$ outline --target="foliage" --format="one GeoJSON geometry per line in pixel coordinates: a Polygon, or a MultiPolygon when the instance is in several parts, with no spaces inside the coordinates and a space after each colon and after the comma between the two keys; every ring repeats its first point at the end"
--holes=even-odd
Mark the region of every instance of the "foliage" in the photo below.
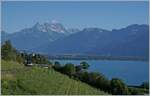
{"type": "Polygon", "coordinates": [[[58,71],[62,71],[61,70],[62,67],[60,63],[56,61],[54,64],[53,68],[58,71]]]}
{"type": "Polygon", "coordinates": [[[4,41],[6,42],[2,45],[1,50],[2,59],[7,60],[11,60],[16,61],[20,63],[25,63],[26,64],[30,62],[37,64],[51,64],[51,63],[48,59],[48,58],[43,55],[32,53],[33,54],[28,54],[25,52],[21,53],[18,51],[12,46],[10,41],[8,40],[9,41],[4,41]]]}
{"type": "Polygon", "coordinates": [[[107,91],[105,92],[110,92],[110,82],[103,74],[99,74],[99,75],[96,81],[96,87],[101,89],[102,90],[107,91]]]}
{"type": "Polygon", "coordinates": [[[76,72],[79,72],[83,70],[81,69],[83,69],[81,65],[77,65],[76,67],[75,65],[76,72]]]}
{"type": "Polygon", "coordinates": [[[79,74],[82,76],[80,77],[82,81],[86,82],[91,85],[102,90],[106,91],[107,92],[111,92],[109,91],[110,89],[110,83],[108,79],[102,74],[95,72],[89,72],[91,73],[86,72],[82,72],[82,74],[79,74]]]}
{"type": "MultiPolygon", "coordinates": [[[[31,68],[27,68],[29,70],[23,70],[22,67],[18,67],[18,69],[21,68],[15,74],[11,72],[15,66],[11,68],[7,68],[8,73],[14,75],[16,79],[6,79],[8,78],[3,79],[4,74],[5,74],[4,70],[2,70],[2,87],[2,94],[5,95],[42,95],[63,95],[83,95],[81,94],[88,95],[94,95],[106,94],[106,93],[90,86],[84,83],[68,78],[68,76],[61,74],[52,69],[47,69],[35,67],[31,68]]],[[[8,63],[10,63],[6,65],[8,65],[12,62],[6,61],[4,61],[1,63],[5,62],[5,64],[8,63]]],[[[2,65],[5,66],[4,64],[2,65]]],[[[26,68],[25,66],[23,67],[26,68]]],[[[1,67],[3,68],[5,67],[1,67]]]]}
{"type": "Polygon", "coordinates": [[[49,59],[44,56],[39,54],[31,53],[33,54],[29,54],[27,60],[28,60],[35,64],[50,64],[52,63],[48,60],[49,59]]]}
{"type": "MultiPolygon", "coordinates": [[[[124,94],[129,95],[127,94],[136,95],[148,94],[149,93],[148,89],[140,88],[129,87],[129,88],[119,79],[117,79],[115,78],[110,81],[102,74],[101,73],[93,72],[81,71],[77,72],[76,70],[76,66],[75,66],[72,64],[67,64],[63,66],[61,66],[59,62],[55,62],[55,64],[53,68],[57,69],[57,71],[61,72],[71,77],[74,77],[75,80],[71,79],[66,76],[59,73],[55,71],[51,68],[47,69],[33,67],[33,68],[23,66],[22,64],[17,63],[13,61],[6,61],[2,60],[2,93],[5,94],[57,94],[57,91],[59,95],[60,94],[99,94],[99,93],[96,92],[92,93],[91,91],[89,92],[84,91],[82,88],[81,85],[79,90],[79,86],[76,85],[76,80],[79,80],[86,83],[90,85],[106,92],[111,93],[116,95],[120,95],[124,94]],[[69,81],[65,81],[61,78],[67,78],[74,81],[75,85],[72,85],[69,81]],[[76,89],[70,89],[69,91],[65,91],[65,90],[69,90],[67,88],[68,88],[72,87],[76,89]],[[59,88],[63,88],[58,91],[54,90],[59,88]],[[43,91],[49,89],[54,91],[43,91]],[[66,88],[67,85],[71,87],[66,88]],[[58,75],[56,79],[55,76],[55,75],[58,75]],[[56,87],[56,86],[60,86],[57,88],[56,87]],[[81,90],[84,92],[80,91],[82,92],[78,91],[81,90]],[[64,91],[60,91],[60,90],[64,90],[64,91]],[[71,84],[71,85],[69,85],[67,84],[71,84]],[[60,82],[61,80],[61,84],[60,82]],[[52,90],[51,88],[52,86],[52,90]]],[[[144,86],[145,82],[141,85],[144,86]]],[[[86,87],[83,89],[87,90],[86,87]]],[[[100,94],[102,94],[103,94],[101,91],[100,94]]],[[[92,90],[94,89],[89,89],[92,90]]]]}
{"type": "Polygon", "coordinates": [[[149,89],[138,88],[134,87],[130,87],[128,88],[129,90],[130,95],[140,95],[149,94],[149,89]]]}
{"type": "Polygon", "coordinates": [[[149,82],[143,82],[141,85],[142,88],[149,89],[149,82]]]}
{"type": "Polygon", "coordinates": [[[127,86],[119,79],[115,78],[114,77],[111,81],[111,93],[115,95],[118,95],[116,94],[121,95],[125,95],[129,94],[127,86]]]}
{"type": "Polygon", "coordinates": [[[23,64],[21,64],[17,62],[13,61],[9,61],[1,60],[1,68],[2,72],[4,70],[12,70],[24,68],[23,64]]]}
{"type": "Polygon", "coordinates": [[[63,68],[63,73],[68,74],[66,75],[73,76],[71,75],[75,74],[76,70],[74,64],[67,63],[69,64],[65,64],[65,66],[63,68]]]}
{"type": "MultiPolygon", "coordinates": [[[[1,48],[2,50],[2,93],[5,94],[42,94],[45,92],[45,94],[54,94],[55,91],[43,91],[45,90],[51,90],[51,87],[56,86],[58,86],[65,83],[63,81],[59,82],[52,82],[57,80],[54,75],[58,75],[58,79],[59,78],[67,78],[67,77],[63,75],[59,75],[60,73],[55,72],[54,70],[49,67],[48,70],[44,69],[36,68],[33,67],[32,69],[25,67],[24,67],[22,63],[27,64],[31,63],[38,64],[51,64],[51,63],[46,56],[39,54],[34,53],[30,54],[25,53],[27,52],[22,53],[18,52],[15,48],[13,48],[10,41],[8,40],[3,44],[1,48]],[[59,85],[54,85],[51,83],[59,83],[59,85]],[[43,86],[42,92],[40,86],[43,86]],[[49,75],[52,75],[50,79],[49,75]],[[54,73],[56,73],[57,74],[52,74],[54,73]],[[47,85],[45,83],[46,81],[47,85]],[[51,82],[49,81],[52,80],[51,82]],[[29,85],[27,84],[30,83],[29,85]],[[44,84],[46,85],[41,85],[44,84]]],[[[95,72],[88,72],[87,69],[89,68],[89,64],[86,62],[81,62],[80,65],[75,66],[74,64],[69,63],[62,66],[59,62],[55,62],[54,66],[53,67],[55,70],[74,78],[74,79],[79,80],[99,89],[116,95],[122,95],[133,94],[131,95],[138,94],[143,94],[148,93],[149,86],[149,82],[144,82],[140,85],[141,89],[127,87],[120,79],[114,78],[111,81],[106,78],[103,74],[95,72]]],[[[59,86],[61,87],[65,89],[64,91],[68,91],[65,93],[60,92],[63,94],[77,94],[78,91],[74,93],[74,91],[70,93],[67,88],[66,90],[63,86],[59,86]]],[[[104,93],[97,91],[96,91],[92,91],[98,94],[104,93]]],[[[65,86],[69,83],[69,79],[68,81],[66,80],[65,86]]],[[[68,88],[72,87],[72,83],[71,82],[69,86],[68,88]]],[[[89,87],[88,89],[93,90],[94,90],[89,87]]],[[[82,94],[82,91],[78,93],[82,94]]],[[[85,90],[83,94],[86,94],[85,90]]],[[[73,85],[74,86],[78,87],[79,86],[73,85]]],[[[74,89],[69,89],[69,90],[73,90],[74,89]]],[[[78,81],[74,82],[75,83],[78,81]]],[[[79,84],[80,85],[81,81],[79,84]]],[[[85,88],[87,91],[86,87],[85,88]]]]}
{"type": "Polygon", "coordinates": [[[25,59],[20,55],[22,54],[17,54],[16,62],[17,61],[19,63],[23,63],[25,59]]]}
{"type": "Polygon", "coordinates": [[[89,68],[89,64],[86,62],[81,62],[80,65],[81,65],[83,69],[88,69],[89,68]]]}
{"type": "Polygon", "coordinates": [[[83,71],[76,73],[76,77],[80,80],[84,82],[87,82],[89,78],[88,79],[89,73],[86,71],[83,71]]]}
{"type": "Polygon", "coordinates": [[[2,46],[1,49],[1,53],[2,59],[7,60],[16,60],[16,56],[17,52],[15,49],[15,48],[12,47],[10,40],[6,41],[2,46]]]}

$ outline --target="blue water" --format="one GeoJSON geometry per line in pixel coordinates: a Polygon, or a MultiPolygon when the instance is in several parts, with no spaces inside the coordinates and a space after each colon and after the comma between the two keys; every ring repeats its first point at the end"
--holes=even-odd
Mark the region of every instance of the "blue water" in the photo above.
{"type": "MultiPolygon", "coordinates": [[[[102,73],[109,79],[116,78],[114,77],[122,79],[126,84],[131,85],[139,85],[143,82],[145,81],[149,81],[149,62],[141,61],[123,61],[107,60],[86,60],[86,62],[88,62],[90,66],[89,69],[89,71],[98,72],[102,73]]],[[[76,65],[80,64],[81,60],[55,60],[58,61],[62,64],[71,63],[72,63],[76,65]]],[[[53,63],[55,61],[54,59],[53,63]]],[[[83,61],[85,61],[84,59],[83,61]]]]}

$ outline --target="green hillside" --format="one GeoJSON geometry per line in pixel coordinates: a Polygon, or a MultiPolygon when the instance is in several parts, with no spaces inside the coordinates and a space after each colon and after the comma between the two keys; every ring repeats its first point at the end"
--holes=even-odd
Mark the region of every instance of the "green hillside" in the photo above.
{"type": "Polygon", "coordinates": [[[52,95],[61,94],[59,95],[70,94],[74,95],[81,94],[79,95],[85,94],[83,95],[90,94],[94,95],[102,94],[106,94],[104,92],[90,86],[82,82],[71,79],[67,76],[57,72],[52,69],[47,69],[34,67],[32,68],[23,66],[23,64],[21,64],[11,61],[6,61],[2,60],[1,64],[2,74],[2,87],[2,94],[12,94],[10,95],[17,94],[54,94],[52,95]]]}

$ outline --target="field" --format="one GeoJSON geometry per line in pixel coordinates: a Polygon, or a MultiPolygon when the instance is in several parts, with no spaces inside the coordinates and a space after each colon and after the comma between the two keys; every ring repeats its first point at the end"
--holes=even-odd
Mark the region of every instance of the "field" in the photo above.
{"type": "Polygon", "coordinates": [[[32,68],[23,66],[23,64],[19,64],[15,62],[11,61],[3,61],[3,59],[1,63],[2,75],[2,94],[19,94],[17,95],[26,94],[36,94],[40,95],[41,94],[45,95],[50,94],[55,95],[59,94],[61,95],[65,95],[69,94],[76,95],[80,94],[80,95],[84,94],[85,95],[93,95],[108,94],[104,92],[90,86],[82,82],[75,80],[71,79],[67,76],[57,72],[52,69],[53,68],[48,69],[33,67],[32,68]]]}

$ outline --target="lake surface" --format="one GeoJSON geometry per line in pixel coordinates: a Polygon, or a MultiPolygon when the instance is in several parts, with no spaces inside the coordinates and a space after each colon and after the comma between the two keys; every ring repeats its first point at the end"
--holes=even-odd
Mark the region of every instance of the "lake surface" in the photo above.
{"type": "Polygon", "coordinates": [[[85,61],[89,63],[90,67],[89,66],[89,71],[98,72],[100,72],[104,74],[107,78],[111,79],[112,78],[116,78],[114,77],[122,79],[126,84],[131,85],[139,85],[143,82],[145,81],[149,81],[149,62],[143,61],[124,61],[108,60],[81,60],[83,61],[79,60],[54,60],[51,62],[59,61],[61,64],[72,63],[76,65],[80,64],[80,62],[85,61]]]}

